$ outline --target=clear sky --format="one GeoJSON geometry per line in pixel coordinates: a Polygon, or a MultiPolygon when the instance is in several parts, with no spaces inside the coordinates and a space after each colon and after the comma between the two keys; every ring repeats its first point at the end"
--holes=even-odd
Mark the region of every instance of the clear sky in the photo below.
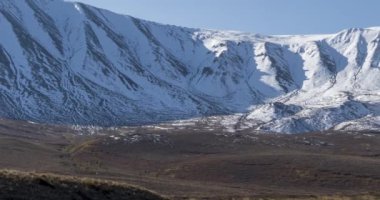
{"type": "Polygon", "coordinates": [[[303,34],[334,33],[347,28],[380,26],[380,0],[75,0],[99,7],[140,18],[162,23],[198,28],[204,28],[228,30],[234,30],[257,33],[274,35],[281,34],[303,34]]]}

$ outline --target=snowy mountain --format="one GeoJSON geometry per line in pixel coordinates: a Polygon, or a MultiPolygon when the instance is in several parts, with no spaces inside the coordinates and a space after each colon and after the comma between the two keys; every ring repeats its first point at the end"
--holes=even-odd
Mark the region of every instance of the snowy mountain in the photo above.
{"type": "Polygon", "coordinates": [[[259,130],[291,133],[330,129],[349,130],[380,130],[380,28],[352,29],[329,35],[295,36],[266,36],[237,32],[194,29],[159,24],[121,15],[79,3],[71,3],[58,0],[0,0],[0,116],[13,119],[31,120],[38,122],[88,125],[92,124],[105,126],[158,123],[173,120],[220,116],[231,119],[236,129],[252,128],[259,130]]]}

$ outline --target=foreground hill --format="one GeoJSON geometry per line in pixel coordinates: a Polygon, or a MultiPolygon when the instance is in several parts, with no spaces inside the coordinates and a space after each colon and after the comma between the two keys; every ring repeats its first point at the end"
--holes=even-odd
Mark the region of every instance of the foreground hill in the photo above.
{"type": "Polygon", "coordinates": [[[0,198],[8,200],[53,200],[57,199],[62,200],[103,200],[107,199],[114,200],[163,200],[164,198],[152,193],[152,192],[118,183],[114,182],[91,179],[78,178],[45,174],[26,173],[15,171],[11,171],[0,171],[0,198]]]}
{"type": "Polygon", "coordinates": [[[380,55],[380,28],[352,29],[329,35],[299,36],[264,36],[235,32],[193,29],[159,24],[109,12],[83,4],[66,2],[59,0],[1,0],[0,8],[0,116],[47,123],[82,124],[93,124],[106,126],[155,123],[169,120],[242,113],[234,122],[239,129],[251,128],[268,131],[283,132],[300,132],[331,129],[360,130],[379,129],[380,55]]]}

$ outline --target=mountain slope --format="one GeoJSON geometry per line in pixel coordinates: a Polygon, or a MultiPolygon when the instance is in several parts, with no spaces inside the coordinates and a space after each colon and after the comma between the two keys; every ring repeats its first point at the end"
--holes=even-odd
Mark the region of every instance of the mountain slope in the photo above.
{"type": "Polygon", "coordinates": [[[356,29],[345,30],[337,34],[309,36],[264,36],[235,32],[192,29],[159,24],[109,12],[79,3],[70,3],[57,0],[1,0],[0,5],[0,101],[1,105],[0,116],[15,119],[31,120],[39,122],[89,125],[93,124],[105,126],[154,123],[189,118],[242,113],[240,118],[234,122],[237,128],[254,128],[260,130],[283,132],[300,132],[329,129],[335,127],[342,129],[351,127],[357,129],[379,127],[379,114],[380,68],[380,28],[356,29]]]}

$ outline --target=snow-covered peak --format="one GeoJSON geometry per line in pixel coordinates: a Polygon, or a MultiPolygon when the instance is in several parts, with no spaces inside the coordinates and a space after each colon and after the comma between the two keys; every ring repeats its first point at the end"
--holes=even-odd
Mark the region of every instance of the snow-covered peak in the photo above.
{"type": "Polygon", "coordinates": [[[151,22],[117,14],[80,3],[67,2],[60,0],[1,0],[0,6],[0,116],[4,117],[50,123],[55,123],[109,126],[113,125],[148,124],[181,119],[188,119],[224,115],[223,119],[235,124],[236,129],[252,128],[260,130],[280,132],[299,132],[321,130],[332,128],[370,126],[377,127],[379,111],[380,73],[380,31],[378,27],[344,30],[338,33],[321,35],[269,36],[247,33],[187,28],[151,22]]]}

